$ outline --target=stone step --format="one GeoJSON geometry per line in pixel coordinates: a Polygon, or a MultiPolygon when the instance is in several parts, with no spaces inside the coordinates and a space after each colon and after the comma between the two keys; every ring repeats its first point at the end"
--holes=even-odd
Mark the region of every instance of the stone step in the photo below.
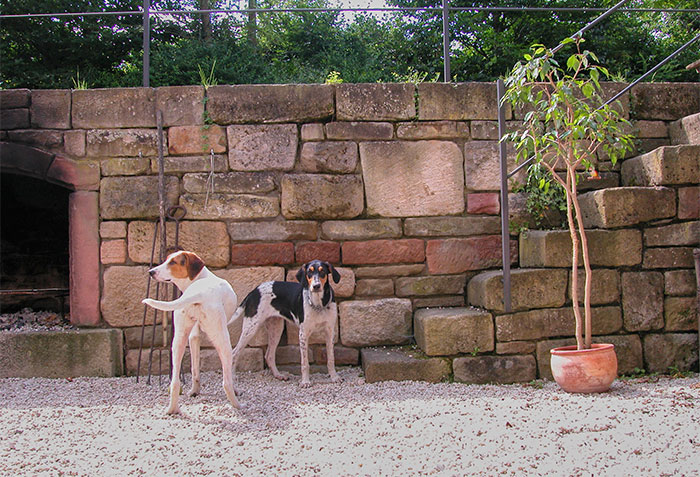
{"type": "Polygon", "coordinates": [[[624,161],[621,166],[622,186],[656,186],[690,184],[697,184],[700,180],[700,145],[677,145],[660,147],[648,153],[624,161]]]}
{"type": "Polygon", "coordinates": [[[655,220],[673,217],[676,212],[676,194],[673,189],[661,187],[618,187],[589,192],[578,196],[585,228],[614,228],[630,226],[655,220]]]}
{"type": "Polygon", "coordinates": [[[415,381],[438,382],[447,380],[451,374],[451,360],[437,357],[430,358],[424,356],[422,352],[404,347],[399,348],[365,348],[361,350],[361,360],[366,383],[371,383],[383,381],[405,381],[410,380],[415,381]]]}
{"type": "Polygon", "coordinates": [[[537,378],[537,364],[534,356],[529,355],[487,356],[470,356],[457,358],[453,360],[454,381],[472,384],[501,384],[524,383],[532,381],[537,378]]]}
{"type": "Polygon", "coordinates": [[[675,145],[687,144],[700,145],[700,112],[680,119],[674,122],[669,125],[669,132],[671,143],[675,145]]]}
{"type": "MultiPolygon", "coordinates": [[[[559,307],[563,306],[566,300],[568,273],[566,269],[513,269],[511,273],[511,303],[513,311],[519,311],[531,309],[559,307]]],[[[503,270],[493,270],[478,274],[469,281],[467,293],[468,300],[471,305],[497,312],[504,312],[503,293],[503,270]]]]}
{"type": "Polygon", "coordinates": [[[492,315],[484,310],[475,308],[456,307],[454,308],[427,308],[417,309],[414,314],[414,330],[416,342],[422,351],[429,356],[447,356],[466,353],[494,351],[494,327],[492,315]]]}

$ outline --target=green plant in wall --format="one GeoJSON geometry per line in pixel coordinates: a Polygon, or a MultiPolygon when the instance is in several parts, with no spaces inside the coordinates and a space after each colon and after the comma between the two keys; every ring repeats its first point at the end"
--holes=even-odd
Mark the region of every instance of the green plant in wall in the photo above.
{"type": "Polygon", "coordinates": [[[578,349],[591,349],[591,269],[587,240],[577,196],[577,171],[583,169],[592,176],[597,176],[597,155],[602,154],[614,164],[632,147],[632,137],[625,132],[632,129],[617,106],[603,104],[600,80],[609,76],[608,70],[597,64],[598,59],[592,52],[580,49],[584,39],[567,39],[564,44],[575,49],[563,66],[555,59],[553,51],[541,45],[533,46],[530,54],[525,55],[525,61],[518,62],[505,79],[506,91],[503,102],[510,102],[514,108],[526,110],[522,126],[502,138],[515,144],[519,160],[530,158],[545,173],[537,179],[537,189],[550,191],[553,183],[561,187],[564,192],[567,221],[572,243],[572,305],[576,323],[575,332],[578,349]],[[579,255],[583,260],[585,279],[583,316],[580,310],[578,292],[578,277],[579,255]]]}

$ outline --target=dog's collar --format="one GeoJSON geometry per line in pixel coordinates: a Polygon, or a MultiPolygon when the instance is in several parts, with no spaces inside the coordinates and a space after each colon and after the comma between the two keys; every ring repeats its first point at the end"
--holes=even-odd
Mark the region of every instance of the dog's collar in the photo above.
{"type": "Polygon", "coordinates": [[[320,299],[321,303],[317,305],[315,304],[311,298],[311,292],[308,290],[304,290],[304,301],[314,310],[318,312],[326,308],[323,304],[323,297],[322,294],[320,299]]]}

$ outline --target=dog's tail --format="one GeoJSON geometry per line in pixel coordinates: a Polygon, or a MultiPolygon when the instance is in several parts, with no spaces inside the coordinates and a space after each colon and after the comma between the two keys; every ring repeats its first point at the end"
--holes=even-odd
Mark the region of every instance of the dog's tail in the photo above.
{"type": "Polygon", "coordinates": [[[227,323],[227,325],[229,325],[238,320],[243,314],[245,310],[245,300],[235,311],[229,319],[227,323]]]}

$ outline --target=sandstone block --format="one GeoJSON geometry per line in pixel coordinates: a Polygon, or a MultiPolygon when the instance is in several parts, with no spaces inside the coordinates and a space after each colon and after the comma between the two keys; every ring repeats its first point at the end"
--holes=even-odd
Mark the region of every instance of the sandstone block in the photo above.
{"type": "Polygon", "coordinates": [[[389,217],[444,215],[461,213],[464,209],[463,178],[463,162],[461,153],[455,143],[443,141],[418,141],[416,142],[372,142],[360,144],[360,154],[367,201],[368,213],[389,217]]]}
{"type": "MultiPolygon", "coordinates": [[[[422,83],[418,85],[419,107],[419,119],[426,120],[446,119],[453,120],[497,120],[498,108],[495,83],[485,83],[471,82],[469,83],[422,83]]],[[[511,117],[509,109],[506,117],[511,117]]]]}
{"type": "Polygon", "coordinates": [[[300,166],[302,171],[309,172],[332,173],[351,173],[355,171],[358,160],[358,152],[357,143],[348,141],[336,141],[332,142],[307,142],[303,144],[300,159],[300,166]]]}
{"type": "Polygon", "coordinates": [[[333,122],[327,123],[325,127],[327,140],[385,140],[393,138],[393,124],[386,122],[371,122],[333,122]]]}
{"type": "Polygon", "coordinates": [[[424,218],[406,218],[404,222],[404,233],[408,236],[463,236],[497,234],[500,233],[500,219],[497,217],[428,217],[424,218]]]}
{"type": "Polygon", "coordinates": [[[687,219],[700,219],[700,187],[684,187],[678,189],[678,219],[682,220],[687,219]]]}
{"type": "MultiPolygon", "coordinates": [[[[429,274],[440,274],[461,273],[466,271],[481,270],[491,268],[502,265],[502,247],[501,237],[496,235],[456,239],[428,240],[426,248],[426,258],[429,274]]],[[[517,261],[517,242],[510,241],[510,259],[512,264],[517,261]]]]}
{"type": "Polygon", "coordinates": [[[446,275],[442,276],[404,277],[397,278],[396,283],[396,295],[401,297],[458,294],[464,294],[464,290],[466,283],[466,277],[463,275],[446,275]]]}
{"type": "Polygon", "coordinates": [[[669,188],[623,187],[592,191],[579,196],[579,201],[583,218],[584,226],[588,228],[614,228],[630,226],[645,222],[672,217],[676,214],[675,191],[669,188]]]}
{"type": "MultiPolygon", "coordinates": [[[[511,302],[513,311],[541,308],[555,308],[563,306],[566,300],[567,281],[568,273],[564,270],[517,269],[511,271],[511,302]]],[[[494,311],[505,311],[503,300],[502,270],[493,270],[495,271],[484,272],[471,279],[468,284],[468,300],[471,305],[494,311]]]]}
{"type": "Polygon", "coordinates": [[[700,144],[700,113],[696,113],[682,118],[670,124],[668,128],[668,131],[672,144],[700,144]]]}
{"type": "Polygon", "coordinates": [[[669,135],[669,129],[665,121],[640,120],[633,123],[637,138],[667,138],[669,135]]]}
{"type": "MultiPolygon", "coordinates": [[[[615,303],[619,302],[621,290],[619,271],[612,269],[593,269],[591,279],[591,305],[597,305],[615,303]]],[[[583,304],[585,281],[585,274],[584,270],[578,270],[578,297],[579,303],[583,304]]],[[[571,299],[573,286],[570,275],[567,296],[571,299]]]]}
{"type": "MultiPolygon", "coordinates": [[[[639,230],[627,229],[618,230],[587,230],[590,261],[593,266],[612,267],[632,266],[642,263],[642,238],[639,230]]],[[[570,235],[568,230],[559,230],[543,231],[533,230],[521,235],[519,254],[521,267],[570,267],[572,262],[572,248],[570,235]]],[[[582,259],[579,257],[579,264],[582,265],[582,259]]]]}
{"type": "Polygon", "coordinates": [[[204,123],[204,87],[200,85],[197,86],[169,86],[156,88],[155,92],[156,96],[156,108],[162,111],[163,117],[163,127],[191,125],[200,125],[204,123]]]}
{"type": "Polygon", "coordinates": [[[64,150],[67,155],[74,157],[84,157],[86,153],[86,132],[81,130],[73,130],[64,132],[64,150]]]}
{"type": "Polygon", "coordinates": [[[700,221],[694,221],[692,222],[686,222],[652,228],[648,228],[644,230],[644,244],[649,247],[678,246],[692,246],[700,243],[700,221]]]}
{"type": "Polygon", "coordinates": [[[100,237],[103,239],[126,238],[127,234],[127,223],[124,221],[104,221],[100,223],[100,237]]]}
{"type": "Polygon", "coordinates": [[[465,307],[465,299],[464,295],[455,295],[453,296],[437,296],[417,297],[412,299],[413,303],[414,309],[423,308],[435,308],[458,307],[465,307]]]}
{"type": "Polygon", "coordinates": [[[288,219],[334,219],[353,218],[361,214],[364,209],[364,197],[362,180],[358,175],[293,174],[284,175],[281,182],[281,200],[283,216],[288,219]]]}
{"type": "MultiPolygon", "coordinates": [[[[207,187],[211,191],[213,185],[214,193],[227,194],[260,194],[275,191],[275,182],[273,173],[265,172],[230,172],[228,173],[216,173],[210,176],[210,173],[199,173],[185,174],[183,177],[183,185],[186,192],[197,194],[203,194],[207,192],[207,187]]],[[[180,169],[185,168],[180,165],[180,169]]]]}
{"type": "Polygon", "coordinates": [[[374,300],[364,300],[344,301],[339,304],[340,338],[343,346],[355,347],[404,344],[409,342],[412,336],[412,308],[410,300],[395,298],[383,298],[374,300]]]}
{"type": "Polygon", "coordinates": [[[155,94],[153,89],[147,88],[110,88],[107,89],[72,90],[72,127],[76,129],[136,128],[156,127],[155,102],[155,94]]]}
{"type": "Polygon", "coordinates": [[[30,127],[30,116],[29,109],[23,109],[4,109],[0,110],[0,122],[3,130],[23,129],[30,127]]]}
{"type": "Polygon", "coordinates": [[[698,341],[696,333],[666,333],[664,334],[649,334],[644,337],[643,343],[645,368],[647,372],[652,373],[656,372],[663,373],[668,373],[671,367],[677,368],[680,371],[688,371],[698,366],[698,341]]]}
{"type": "Polygon", "coordinates": [[[31,90],[27,89],[7,89],[5,90],[0,90],[0,109],[28,108],[31,103],[31,90]]]}
{"type": "Polygon", "coordinates": [[[283,281],[285,278],[285,271],[283,267],[266,266],[268,267],[251,267],[215,270],[213,273],[229,282],[237,295],[239,305],[247,295],[256,287],[262,283],[268,281],[283,281]]]}
{"type": "MultiPolygon", "coordinates": [[[[26,144],[40,148],[45,151],[51,152],[60,153],[64,147],[63,141],[64,131],[52,130],[26,130],[7,131],[7,137],[9,141],[13,143],[26,144]]],[[[3,119],[3,128],[11,129],[10,124],[3,119]]],[[[18,110],[3,110],[3,112],[10,112],[18,110]]],[[[29,127],[28,125],[21,127],[29,127]]]]}
{"type": "MultiPolygon", "coordinates": [[[[336,365],[347,365],[356,366],[359,362],[359,350],[355,348],[348,348],[341,346],[334,346],[334,356],[336,365]]],[[[327,362],[328,354],[325,346],[313,346],[314,354],[314,359],[316,363],[325,365],[327,362]]]]}
{"type": "Polygon", "coordinates": [[[236,244],[232,245],[231,262],[232,265],[255,265],[257,266],[283,264],[289,264],[294,262],[294,245],[290,242],[284,242],[280,243],[264,243],[242,244],[236,244]]]}
{"type": "Polygon", "coordinates": [[[338,119],[343,121],[364,120],[380,121],[385,120],[403,120],[412,118],[416,115],[414,98],[415,88],[413,84],[382,83],[352,84],[336,85],[336,114],[338,119]]]}
{"type": "MultiPolygon", "coordinates": [[[[278,346],[276,353],[276,363],[279,365],[296,364],[300,364],[301,359],[300,352],[300,347],[297,345],[288,345],[286,346],[278,346]]],[[[313,347],[309,347],[308,354],[309,363],[315,363],[314,355],[314,351],[313,347]]]]}
{"type": "Polygon", "coordinates": [[[424,358],[421,353],[400,348],[368,348],[361,351],[361,359],[366,382],[371,383],[385,381],[416,381],[439,382],[446,380],[451,372],[451,366],[449,360],[442,358],[424,358]]]}
{"type": "Polygon", "coordinates": [[[694,261],[691,247],[673,247],[671,248],[648,248],[644,250],[644,255],[642,268],[647,269],[684,268],[694,268],[694,261]]]}
{"type": "Polygon", "coordinates": [[[471,135],[472,139],[477,140],[499,140],[498,127],[498,121],[491,121],[475,120],[470,122],[471,135]]]}
{"type": "Polygon", "coordinates": [[[500,203],[499,194],[495,193],[473,193],[467,195],[467,214],[477,214],[498,215],[500,212],[500,203]]]}
{"type": "Polygon", "coordinates": [[[627,331],[645,331],[662,329],[664,325],[663,316],[663,275],[659,272],[622,272],[622,301],[624,317],[624,326],[627,331]]]}
{"type": "MultiPolygon", "coordinates": [[[[500,190],[500,169],[499,146],[498,141],[467,141],[464,146],[464,164],[465,186],[468,191],[489,191],[500,190]]],[[[509,181],[509,191],[512,187],[512,183],[524,183],[526,176],[525,169],[515,174],[512,181],[509,181]]],[[[511,171],[517,167],[515,154],[509,148],[508,155],[508,170],[511,171]]]]}
{"type": "Polygon", "coordinates": [[[331,117],[334,112],[334,87],[329,85],[307,84],[290,84],[288,85],[220,85],[209,87],[207,91],[208,100],[207,109],[212,120],[218,124],[246,123],[251,122],[305,122],[318,121],[331,117]]]}
{"type": "Polygon", "coordinates": [[[310,221],[274,221],[272,222],[229,222],[228,227],[229,235],[234,242],[257,241],[267,241],[314,240],[318,237],[318,227],[316,222],[310,221]]]}
{"type": "Polygon", "coordinates": [[[462,353],[493,351],[494,347],[493,318],[490,313],[472,308],[445,308],[443,309],[418,309],[414,315],[414,326],[416,343],[428,356],[447,356],[462,353]]]}
{"type": "Polygon", "coordinates": [[[301,127],[301,141],[319,141],[324,139],[324,133],[323,124],[317,123],[313,123],[309,124],[303,124],[301,127]]]}
{"type": "Polygon", "coordinates": [[[102,176],[126,176],[145,175],[150,172],[150,162],[148,158],[142,157],[119,157],[113,158],[102,159],[100,162],[100,171],[102,176]]]}
{"type": "Polygon", "coordinates": [[[297,148],[297,126],[293,124],[281,124],[277,125],[242,125],[228,126],[227,131],[228,139],[229,161],[232,170],[245,171],[280,170],[291,170],[294,166],[297,148]]]}
{"type": "Polygon", "coordinates": [[[338,221],[326,221],[321,224],[321,234],[322,238],[332,240],[366,240],[388,238],[399,238],[401,235],[401,219],[368,219],[366,220],[338,221]]]}
{"type": "Polygon", "coordinates": [[[205,193],[197,194],[191,194],[187,193],[180,196],[179,204],[185,207],[188,212],[188,218],[210,220],[233,219],[239,220],[244,219],[269,218],[278,217],[280,209],[279,199],[275,197],[253,195],[249,194],[225,194],[217,193],[211,194],[207,197],[205,193]]]}
{"type": "Polygon", "coordinates": [[[153,129],[92,129],[87,132],[86,141],[86,152],[87,156],[120,157],[156,156],[158,153],[158,144],[157,131],[153,129]]]}
{"type": "Polygon", "coordinates": [[[102,241],[100,248],[100,256],[102,264],[121,264],[125,263],[127,255],[126,251],[127,249],[126,244],[126,240],[120,239],[112,240],[102,241]]]}
{"type": "Polygon", "coordinates": [[[101,323],[100,314],[100,277],[101,269],[99,261],[99,245],[100,241],[98,231],[99,218],[98,193],[91,191],[75,191],[69,195],[68,211],[69,227],[69,285],[70,291],[69,302],[71,323],[80,326],[96,326],[101,323]]]}
{"type": "Polygon", "coordinates": [[[536,378],[537,370],[535,359],[532,355],[513,355],[509,356],[480,356],[456,358],[453,363],[455,381],[468,383],[481,384],[493,383],[504,384],[530,382],[536,378]]]}
{"type": "Polygon", "coordinates": [[[451,121],[422,121],[420,122],[414,122],[400,123],[397,128],[397,138],[402,139],[446,139],[469,138],[469,127],[467,123],[451,121]]]}
{"type": "Polygon", "coordinates": [[[672,270],[664,272],[665,295],[672,296],[685,296],[694,295],[697,289],[694,271],[690,270],[672,270]]]}
{"type": "Polygon", "coordinates": [[[344,264],[386,264],[408,262],[423,262],[425,259],[425,246],[423,240],[417,239],[401,239],[397,240],[378,240],[351,242],[344,242],[342,246],[342,255],[344,264]]]}
{"type": "Polygon", "coordinates": [[[217,125],[205,125],[200,126],[173,126],[168,129],[168,150],[170,155],[200,154],[221,153],[226,152],[227,143],[226,134],[226,129],[217,125]]]}
{"type": "Polygon", "coordinates": [[[664,309],[665,331],[698,331],[697,306],[697,299],[694,297],[667,297],[664,301],[664,309]]]}
{"type": "Polygon", "coordinates": [[[496,342],[496,354],[500,355],[521,354],[531,354],[535,353],[536,349],[536,343],[528,341],[516,341],[512,342],[496,342]]]}
{"type": "MultiPolygon", "coordinates": [[[[146,297],[148,271],[148,267],[142,266],[135,267],[125,266],[110,266],[103,272],[103,285],[100,306],[103,320],[113,327],[141,326],[143,320],[144,306],[140,301],[146,297]]],[[[153,311],[148,311],[146,323],[153,323],[153,311]]]]}
{"type": "Polygon", "coordinates": [[[410,265],[387,265],[377,266],[359,267],[354,270],[358,278],[375,278],[401,276],[408,276],[421,274],[425,268],[423,264],[414,264],[410,265]]]}
{"type": "MultiPolygon", "coordinates": [[[[102,179],[100,185],[100,214],[102,219],[153,218],[157,217],[159,212],[158,185],[158,178],[154,176],[145,176],[141,177],[107,177],[102,179]]],[[[172,204],[177,203],[178,193],[178,178],[167,176],[165,180],[165,202],[172,204]]]]}
{"type": "Polygon", "coordinates": [[[336,264],[340,263],[340,244],[336,242],[305,242],[296,244],[295,259],[297,263],[305,263],[315,259],[329,262],[332,264],[336,264]]]}
{"type": "Polygon", "coordinates": [[[387,296],[394,295],[394,283],[392,279],[382,278],[384,279],[363,279],[357,281],[355,292],[357,296],[387,296]]]}
{"type": "Polygon", "coordinates": [[[34,90],[32,93],[32,98],[30,110],[32,128],[41,129],[70,129],[71,125],[70,119],[71,99],[71,94],[70,90],[34,90]]]}
{"type": "Polygon", "coordinates": [[[700,145],[679,145],[662,147],[637,157],[625,160],[622,164],[621,168],[622,184],[636,186],[655,186],[689,184],[697,184],[700,180],[700,145]]]}
{"type": "Polygon", "coordinates": [[[46,176],[46,180],[60,185],[65,185],[72,189],[79,190],[98,190],[100,183],[100,167],[96,162],[90,161],[76,161],[60,156],[56,156],[49,167],[46,176]]]}
{"type": "Polygon", "coordinates": [[[700,111],[700,87],[695,83],[640,83],[631,90],[635,107],[635,114],[638,119],[661,120],[673,121],[700,111]]]}

